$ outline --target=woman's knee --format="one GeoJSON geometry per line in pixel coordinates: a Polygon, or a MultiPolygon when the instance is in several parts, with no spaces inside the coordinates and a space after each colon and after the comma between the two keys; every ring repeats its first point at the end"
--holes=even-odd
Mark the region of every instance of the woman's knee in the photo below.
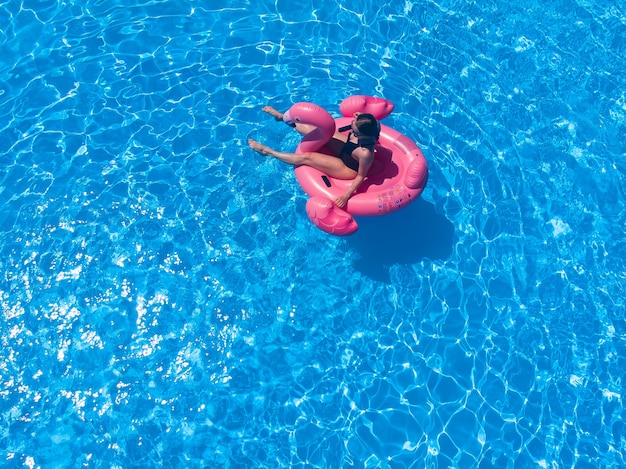
{"type": "Polygon", "coordinates": [[[300,154],[301,158],[301,162],[300,164],[310,165],[311,163],[315,161],[317,153],[313,152],[305,152],[300,154]]]}

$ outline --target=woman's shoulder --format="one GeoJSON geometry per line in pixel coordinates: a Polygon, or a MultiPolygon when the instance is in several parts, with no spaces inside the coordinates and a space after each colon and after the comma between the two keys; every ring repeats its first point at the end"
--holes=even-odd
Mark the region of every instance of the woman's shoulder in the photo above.
{"type": "Polygon", "coordinates": [[[352,152],[353,156],[357,156],[360,160],[366,160],[373,159],[374,155],[374,153],[373,148],[361,146],[357,146],[352,152]]]}

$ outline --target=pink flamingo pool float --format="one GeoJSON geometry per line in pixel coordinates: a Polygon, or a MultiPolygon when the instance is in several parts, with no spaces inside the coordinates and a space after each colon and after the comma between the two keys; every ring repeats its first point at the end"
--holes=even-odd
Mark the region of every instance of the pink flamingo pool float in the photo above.
{"type": "MultiPolygon", "coordinates": [[[[333,178],[311,167],[303,165],[295,168],[295,175],[302,188],[310,197],[306,205],[306,211],[313,224],[325,232],[336,235],[348,235],[354,233],[359,226],[353,216],[376,216],[388,214],[408,205],[417,199],[422,192],[427,181],[428,167],[422,152],[410,138],[381,123],[381,133],[375,148],[375,159],[365,179],[343,209],[336,206],[333,201],[339,196],[345,193],[352,181],[333,178]]],[[[394,107],[393,103],[385,99],[367,96],[353,96],[345,99],[340,105],[340,112],[343,117],[335,119],[323,107],[310,103],[295,103],[283,116],[284,121],[310,124],[316,127],[314,131],[304,136],[297,148],[296,153],[315,151],[331,154],[325,147],[334,134],[336,129],[350,124],[356,112],[373,114],[379,121],[390,115],[394,107]]]]}

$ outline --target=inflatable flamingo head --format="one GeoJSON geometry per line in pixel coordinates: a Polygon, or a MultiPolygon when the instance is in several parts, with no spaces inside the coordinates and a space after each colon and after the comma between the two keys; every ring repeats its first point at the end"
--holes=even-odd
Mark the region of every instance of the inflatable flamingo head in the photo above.
{"type": "Polygon", "coordinates": [[[304,136],[299,147],[301,151],[316,151],[323,147],[332,137],[336,128],[334,119],[325,109],[315,104],[306,102],[301,102],[293,105],[288,111],[284,113],[283,120],[289,124],[300,123],[312,125],[316,127],[316,129],[304,136]]]}

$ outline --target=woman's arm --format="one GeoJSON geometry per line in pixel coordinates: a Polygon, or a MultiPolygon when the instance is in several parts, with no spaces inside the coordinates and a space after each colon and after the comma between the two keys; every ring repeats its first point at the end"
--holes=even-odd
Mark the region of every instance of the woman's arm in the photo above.
{"type": "Polygon", "coordinates": [[[367,173],[373,162],[373,156],[372,152],[366,149],[358,149],[354,151],[363,150],[365,154],[359,154],[359,166],[357,175],[348,189],[345,194],[339,197],[335,201],[336,205],[341,208],[345,206],[348,200],[358,188],[366,177],[367,173]]]}

